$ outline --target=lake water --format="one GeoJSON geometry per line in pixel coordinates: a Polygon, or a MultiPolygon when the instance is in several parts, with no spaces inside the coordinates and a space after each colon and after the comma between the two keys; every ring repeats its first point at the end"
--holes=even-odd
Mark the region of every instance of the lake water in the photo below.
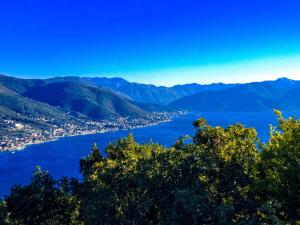
{"type": "Polygon", "coordinates": [[[172,122],[164,123],[154,126],[135,129],[131,131],[126,131],[110,132],[98,134],[62,138],[56,141],[35,145],[28,146],[22,151],[0,153],[0,197],[8,193],[11,186],[15,184],[27,184],[30,180],[32,172],[38,164],[44,170],[48,170],[56,179],[62,176],[75,177],[80,178],[79,169],[79,162],[80,158],[89,154],[90,150],[95,142],[102,152],[106,145],[111,142],[132,132],[137,142],[142,143],[151,140],[167,146],[171,146],[179,136],[183,136],[187,134],[193,135],[194,131],[192,124],[193,121],[201,116],[206,118],[209,124],[225,126],[239,122],[243,123],[248,127],[255,127],[257,130],[262,141],[267,141],[269,134],[269,124],[276,124],[276,118],[273,113],[193,113],[183,116],[174,118],[172,122]]]}

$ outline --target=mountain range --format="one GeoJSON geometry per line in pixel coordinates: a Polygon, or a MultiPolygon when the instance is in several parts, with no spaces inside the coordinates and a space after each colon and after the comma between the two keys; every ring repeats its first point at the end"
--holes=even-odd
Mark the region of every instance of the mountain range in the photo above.
{"type": "Polygon", "coordinates": [[[300,93],[300,81],[296,81],[285,78],[281,78],[274,81],[255,82],[253,83],[242,84],[223,90],[202,92],[179,99],[171,103],[170,106],[182,109],[198,111],[242,111],[246,112],[261,111],[265,111],[274,109],[278,109],[288,111],[296,111],[300,110],[300,103],[299,99],[300,93]]]}
{"type": "Polygon", "coordinates": [[[209,111],[262,111],[271,110],[275,108],[289,111],[300,110],[300,81],[291,80],[286,78],[281,78],[274,81],[255,82],[244,84],[227,84],[219,83],[202,85],[200,84],[192,84],[178,85],[171,87],[159,86],[129,82],[121,78],[92,77],[56,77],[48,79],[24,79],[2,75],[0,75],[0,111],[8,115],[47,115],[55,117],[60,114],[78,117],[84,117],[96,120],[109,118],[119,116],[146,117],[149,113],[176,110],[209,111]]]}
{"type": "Polygon", "coordinates": [[[9,116],[16,114],[27,114],[27,111],[37,112],[31,114],[38,116],[40,115],[37,111],[41,110],[46,112],[51,111],[63,114],[68,113],[69,115],[83,117],[98,120],[110,118],[118,116],[143,117],[154,111],[160,111],[160,107],[137,103],[119,94],[104,88],[90,85],[84,81],[76,80],[71,77],[64,80],[60,79],[23,79],[1,75],[0,78],[0,84],[2,88],[2,92],[0,92],[0,107],[7,112],[9,116]],[[19,107],[15,107],[17,104],[19,107]]]}
{"type": "Polygon", "coordinates": [[[218,83],[206,85],[196,84],[197,83],[181,85],[176,85],[172,87],[157,86],[149,84],[141,84],[133,82],[129,82],[121,78],[83,78],[81,79],[90,84],[103,87],[119,93],[135,101],[145,103],[151,103],[163,105],[167,105],[174,101],[183,97],[205,91],[214,90],[221,90],[229,88],[235,86],[235,84],[229,84],[225,85],[222,83],[218,83]]]}
{"type": "Polygon", "coordinates": [[[22,94],[27,97],[40,102],[44,102],[54,106],[58,106],[67,111],[79,113],[93,119],[98,119],[107,118],[113,116],[122,116],[143,117],[145,113],[141,106],[138,105],[123,97],[98,87],[89,86],[78,82],[56,82],[30,88],[22,94]]]}
{"type": "Polygon", "coordinates": [[[176,100],[180,98],[204,91],[215,90],[221,90],[236,86],[236,84],[227,84],[219,83],[204,85],[194,83],[192,84],[176,85],[172,87],[157,86],[150,84],[142,84],[133,82],[129,82],[122,78],[93,77],[80,77],[68,76],[66,77],[56,77],[48,79],[42,80],[27,80],[26,86],[38,85],[40,84],[62,82],[75,82],[87,85],[96,87],[100,87],[108,90],[134,101],[141,103],[151,103],[161,105],[167,105],[176,100]]]}

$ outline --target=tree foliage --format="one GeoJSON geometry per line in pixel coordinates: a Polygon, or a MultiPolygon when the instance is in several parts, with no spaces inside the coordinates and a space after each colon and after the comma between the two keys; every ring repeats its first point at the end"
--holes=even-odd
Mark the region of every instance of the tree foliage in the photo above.
{"type": "Polygon", "coordinates": [[[33,174],[32,182],[27,186],[22,186],[18,185],[13,187],[9,196],[5,197],[6,209],[8,212],[8,219],[7,217],[8,224],[31,225],[41,225],[39,224],[47,225],[54,224],[65,225],[74,224],[77,216],[75,211],[78,211],[78,202],[75,196],[72,195],[72,181],[65,178],[60,179],[59,181],[55,181],[46,171],[42,171],[38,166],[36,170],[33,174]]]}
{"type": "Polygon", "coordinates": [[[284,119],[278,110],[278,128],[272,127],[270,141],[266,144],[261,144],[258,139],[256,130],[239,124],[232,125],[226,128],[209,126],[203,118],[194,122],[196,132],[193,138],[185,137],[179,138],[170,149],[155,143],[141,144],[136,143],[132,134],[107,146],[105,157],[94,145],[91,154],[80,160],[80,167],[83,178],[81,182],[64,178],[58,181],[53,180],[49,174],[38,169],[34,174],[32,181],[28,186],[15,186],[0,205],[0,223],[12,224],[85,224],[89,225],[106,224],[286,224],[297,224],[300,220],[300,121],[293,118],[284,119]]]}

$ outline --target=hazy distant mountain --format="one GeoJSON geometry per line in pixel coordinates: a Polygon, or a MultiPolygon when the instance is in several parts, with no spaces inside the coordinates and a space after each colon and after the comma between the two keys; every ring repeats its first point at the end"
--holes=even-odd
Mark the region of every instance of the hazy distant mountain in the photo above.
{"type": "Polygon", "coordinates": [[[300,92],[300,81],[295,81],[284,78],[273,81],[257,82],[246,84],[242,84],[225,90],[215,91],[207,91],[181,98],[170,104],[173,107],[182,109],[202,111],[260,111],[271,110],[275,108],[283,110],[300,110],[300,104],[299,100],[300,92]]]}
{"type": "Polygon", "coordinates": [[[209,90],[220,90],[229,88],[236,85],[234,84],[221,84],[223,83],[205,85],[195,84],[178,85],[171,87],[158,86],[146,84],[141,84],[133,82],[129,82],[121,78],[81,78],[81,80],[86,82],[92,85],[95,85],[107,88],[123,95],[135,101],[143,103],[152,103],[156,104],[165,105],[182,97],[209,90]]]}
{"type": "Polygon", "coordinates": [[[283,77],[281,78],[280,78],[274,81],[266,81],[261,83],[264,83],[269,84],[277,88],[285,90],[289,90],[294,89],[300,87],[300,81],[296,80],[293,80],[283,77]]]}
{"type": "Polygon", "coordinates": [[[0,76],[0,82],[19,93],[24,93],[28,88],[35,87],[51,83],[62,82],[76,82],[87,85],[92,86],[104,88],[113,92],[119,95],[127,98],[133,101],[143,103],[151,103],[159,105],[167,105],[172,102],[183,97],[198,93],[203,91],[216,90],[221,90],[230,88],[235,86],[238,84],[226,84],[220,83],[204,85],[193,83],[195,84],[176,85],[172,87],[157,86],[153,85],[129,82],[122,78],[91,77],[77,77],[73,76],[61,77],[56,77],[48,79],[21,79],[10,77],[4,76],[0,76]]]}
{"type": "MultiPolygon", "coordinates": [[[[165,105],[175,100],[180,98],[180,97],[188,95],[181,90],[177,91],[167,87],[144,84],[134,83],[129,82],[124,79],[120,78],[115,78],[97,77],[93,78],[85,77],[58,77],[47,80],[50,82],[65,81],[73,81],[82,82],[88,85],[105,88],[125,97],[131,100],[142,103],[151,103],[165,105]]],[[[197,87],[192,87],[194,88],[186,92],[193,94],[198,92],[197,87]]],[[[200,85],[194,85],[197,86],[202,86],[200,85]]]]}
{"type": "Polygon", "coordinates": [[[188,96],[197,93],[205,91],[211,91],[222,90],[230,88],[239,85],[237,84],[233,84],[215,83],[210,84],[202,85],[194,83],[192,84],[176,85],[170,88],[171,90],[176,92],[178,96],[188,96]]]}
{"type": "Polygon", "coordinates": [[[112,78],[62,77],[58,77],[47,79],[22,79],[0,75],[0,84],[8,90],[18,94],[18,98],[26,97],[33,100],[46,103],[52,106],[57,106],[66,111],[96,119],[101,119],[116,116],[126,116],[141,117],[152,111],[168,111],[172,108],[205,111],[262,111],[277,108],[283,110],[296,110],[300,109],[299,95],[300,81],[296,81],[285,78],[281,78],[274,81],[256,82],[245,84],[227,84],[219,83],[206,85],[194,84],[178,85],[171,87],[166,87],[135,83],[131,83],[121,78],[112,78]],[[167,106],[165,104],[171,101],[174,101],[167,106]]]}
{"type": "Polygon", "coordinates": [[[29,88],[23,95],[38,101],[46,103],[53,106],[58,106],[64,109],[64,110],[78,112],[90,118],[95,119],[102,119],[107,118],[113,116],[125,116],[142,117],[146,115],[146,112],[138,106],[131,102],[127,99],[119,96],[109,91],[100,88],[89,86],[76,82],[58,82],[54,83],[50,83],[45,85],[29,88]]]}
{"type": "Polygon", "coordinates": [[[292,104],[296,107],[299,107],[300,105],[300,87],[296,88],[295,88],[288,91],[284,94],[283,99],[289,99],[290,104],[292,104]]]}

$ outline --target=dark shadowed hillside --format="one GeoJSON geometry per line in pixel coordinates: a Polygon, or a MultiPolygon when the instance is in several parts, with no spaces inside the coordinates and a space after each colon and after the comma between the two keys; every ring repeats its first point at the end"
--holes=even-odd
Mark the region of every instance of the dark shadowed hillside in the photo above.
{"type": "Polygon", "coordinates": [[[20,95],[11,90],[4,87],[0,83],[0,106],[1,116],[9,118],[16,118],[39,117],[50,118],[54,119],[59,117],[66,116],[66,113],[56,108],[44,103],[38,102],[20,95]]]}
{"type": "Polygon", "coordinates": [[[47,103],[53,106],[58,106],[66,110],[78,112],[90,118],[95,119],[102,119],[114,116],[139,116],[137,117],[145,116],[146,113],[139,107],[126,99],[119,96],[113,93],[103,89],[85,85],[81,84],[77,82],[59,82],[57,83],[52,83],[28,89],[24,94],[26,96],[35,100],[47,103]]]}
{"type": "Polygon", "coordinates": [[[18,93],[23,93],[29,88],[39,86],[45,84],[45,80],[37,79],[22,79],[8,76],[2,75],[0,73],[0,84],[1,84],[7,88],[12,90],[18,93]]]}

